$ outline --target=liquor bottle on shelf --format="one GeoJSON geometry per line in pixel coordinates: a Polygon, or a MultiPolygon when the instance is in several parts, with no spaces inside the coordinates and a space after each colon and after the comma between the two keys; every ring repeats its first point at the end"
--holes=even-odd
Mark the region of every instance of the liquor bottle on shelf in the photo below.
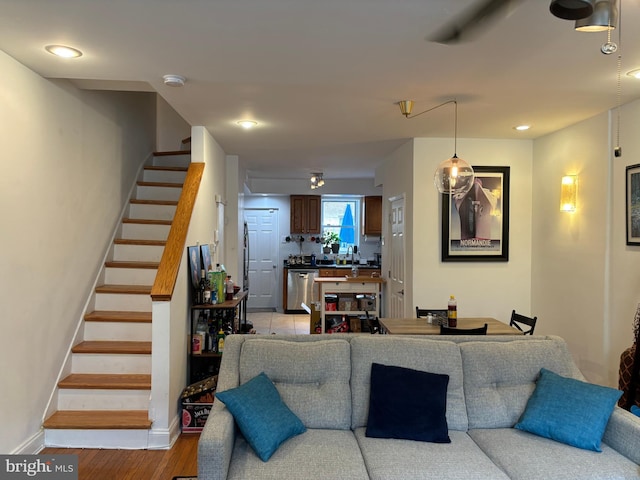
{"type": "Polygon", "coordinates": [[[205,303],[206,280],[205,275],[205,270],[201,268],[201,276],[199,284],[198,293],[196,302],[199,306],[205,303]]]}
{"type": "Polygon", "coordinates": [[[222,328],[218,331],[217,338],[217,353],[218,353],[222,354],[224,350],[225,337],[225,333],[222,328]]]}
{"type": "Polygon", "coordinates": [[[226,293],[225,300],[229,301],[233,300],[234,289],[234,285],[230,275],[229,274],[226,278],[225,289],[226,289],[226,293]]]}

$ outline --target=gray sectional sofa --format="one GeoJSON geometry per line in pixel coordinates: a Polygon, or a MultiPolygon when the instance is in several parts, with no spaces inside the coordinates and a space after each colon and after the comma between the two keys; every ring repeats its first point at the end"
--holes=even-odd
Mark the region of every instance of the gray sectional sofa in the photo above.
{"type": "Polygon", "coordinates": [[[267,462],[260,460],[235,426],[234,419],[224,404],[216,399],[199,441],[198,458],[198,480],[239,479],[341,479],[399,479],[477,480],[496,479],[544,480],[581,479],[640,479],[640,418],[616,407],[607,424],[600,452],[584,450],[513,428],[520,418],[535,387],[542,367],[563,376],[584,379],[572,360],[565,341],[558,337],[490,337],[412,337],[385,335],[347,335],[290,335],[233,335],[227,338],[218,383],[218,392],[237,387],[263,372],[272,380],[285,403],[305,425],[306,431],[285,441],[267,462]],[[446,397],[446,422],[451,443],[432,443],[398,439],[370,438],[365,435],[369,409],[371,365],[375,363],[449,375],[446,397]]]}

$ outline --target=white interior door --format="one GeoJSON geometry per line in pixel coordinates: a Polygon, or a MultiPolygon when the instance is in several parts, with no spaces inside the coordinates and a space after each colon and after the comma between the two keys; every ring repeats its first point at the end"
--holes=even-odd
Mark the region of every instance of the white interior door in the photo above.
{"type": "Polygon", "coordinates": [[[389,311],[388,316],[391,318],[401,318],[405,317],[405,252],[404,222],[405,202],[404,197],[390,199],[390,244],[389,251],[390,255],[389,272],[389,311]]]}
{"type": "Polygon", "coordinates": [[[247,223],[249,240],[249,295],[246,308],[275,310],[277,303],[278,271],[277,267],[278,257],[278,209],[245,209],[245,219],[247,223]]]}

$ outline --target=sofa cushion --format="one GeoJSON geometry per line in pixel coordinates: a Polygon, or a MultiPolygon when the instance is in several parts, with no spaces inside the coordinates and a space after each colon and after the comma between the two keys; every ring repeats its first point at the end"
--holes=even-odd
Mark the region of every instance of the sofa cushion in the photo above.
{"type": "Polygon", "coordinates": [[[536,387],[519,422],[515,425],[516,429],[522,430],[580,448],[601,452],[600,444],[608,421],[617,402],[622,395],[622,391],[561,376],[542,368],[536,387]]]}
{"type": "Polygon", "coordinates": [[[466,430],[468,423],[463,389],[462,362],[458,345],[449,341],[386,335],[361,335],[351,341],[352,357],[352,375],[351,384],[353,411],[352,428],[363,427],[367,424],[369,406],[371,366],[374,362],[422,371],[448,375],[449,379],[447,394],[446,417],[449,430],[466,430]]]}
{"type": "Polygon", "coordinates": [[[449,379],[448,375],[436,374],[401,367],[389,366],[373,363],[371,369],[371,379],[369,413],[366,431],[366,436],[380,438],[392,438],[441,443],[450,443],[446,419],[446,403],[447,387],[449,379]]]}
{"type": "Polygon", "coordinates": [[[460,348],[464,370],[464,388],[469,419],[469,428],[492,428],[513,427],[519,419],[534,388],[541,367],[546,368],[564,376],[582,379],[582,375],[576,368],[565,342],[560,337],[548,337],[540,340],[535,339],[519,340],[508,342],[476,341],[461,343],[460,348]]]}
{"type": "Polygon", "coordinates": [[[240,384],[263,372],[273,381],[283,400],[308,428],[328,428],[349,429],[351,416],[351,396],[350,383],[351,371],[349,342],[345,340],[332,339],[313,342],[303,342],[255,338],[243,341],[239,364],[240,384]]]}
{"type": "Polygon", "coordinates": [[[223,402],[232,414],[240,430],[260,459],[266,462],[282,443],[293,436],[303,433],[306,429],[302,423],[282,401],[275,387],[265,374],[262,373],[236,388],[216,393],[216,397],[223,402]]]}
{"type": "Polygon", "coordinates": [[[465,432],[450,431],[451,444],[420,442],[405,440],[371,438],[366,436],[364,427],[354,430],[371,480],[422,480],[427,479],[450,480],[509,480],[507,476],[487,457],[465,432]]]}
{"type": "Polygon", "coordinates": [[[511,428],[502,429],[485,429],[469,430],[469,435],[497,466],[504,470],[512,480],[604,480],[608,479],[623,480],[637,480],[640,475],[640,467],[604,443],[601,453],[576,448],[525,432],[511,428]]]}
{"type": "Polygon", "coordinates": [[[366,467],[353,432],[349,430],[309,429],[304,433],[291,438],[278,449],[267,463],[261,461],[242,437],[238,435],[235,442],[229,470],[226,480],[305,480],[314,479],[368,480],[366,467]]]}

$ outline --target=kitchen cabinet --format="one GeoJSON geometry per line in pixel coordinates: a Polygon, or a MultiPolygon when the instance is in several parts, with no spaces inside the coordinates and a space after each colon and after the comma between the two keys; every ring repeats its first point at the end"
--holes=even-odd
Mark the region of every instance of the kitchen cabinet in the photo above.
{"type": "Polygon", "coordinates": [[[319,284],[321,305],[320,318],[320,333],[330,333],[334,331],[345,331],[345,330],[333,330],[332,327],[339,324],[344,325],[343,320],[346,322],[346,331],[359,331],[349,327],[354,319],[357,330],[360,325],[360,318],[368,313],[369,317],[380,317],[381,288],[385,280],[378,277],[344,277],[316,277],[315,282],[319,284]]]}
{"type": "Polygon", "coordinates": [[[291,195],[290,198],[290,233],[307,234],[319,234],[321,230],[321,196],[313,195],[291,195]]]}
{"type": "Polygon", "coordinates": [[[364,196],[364,235],[382,235],[382,196],[364,196]]]}

